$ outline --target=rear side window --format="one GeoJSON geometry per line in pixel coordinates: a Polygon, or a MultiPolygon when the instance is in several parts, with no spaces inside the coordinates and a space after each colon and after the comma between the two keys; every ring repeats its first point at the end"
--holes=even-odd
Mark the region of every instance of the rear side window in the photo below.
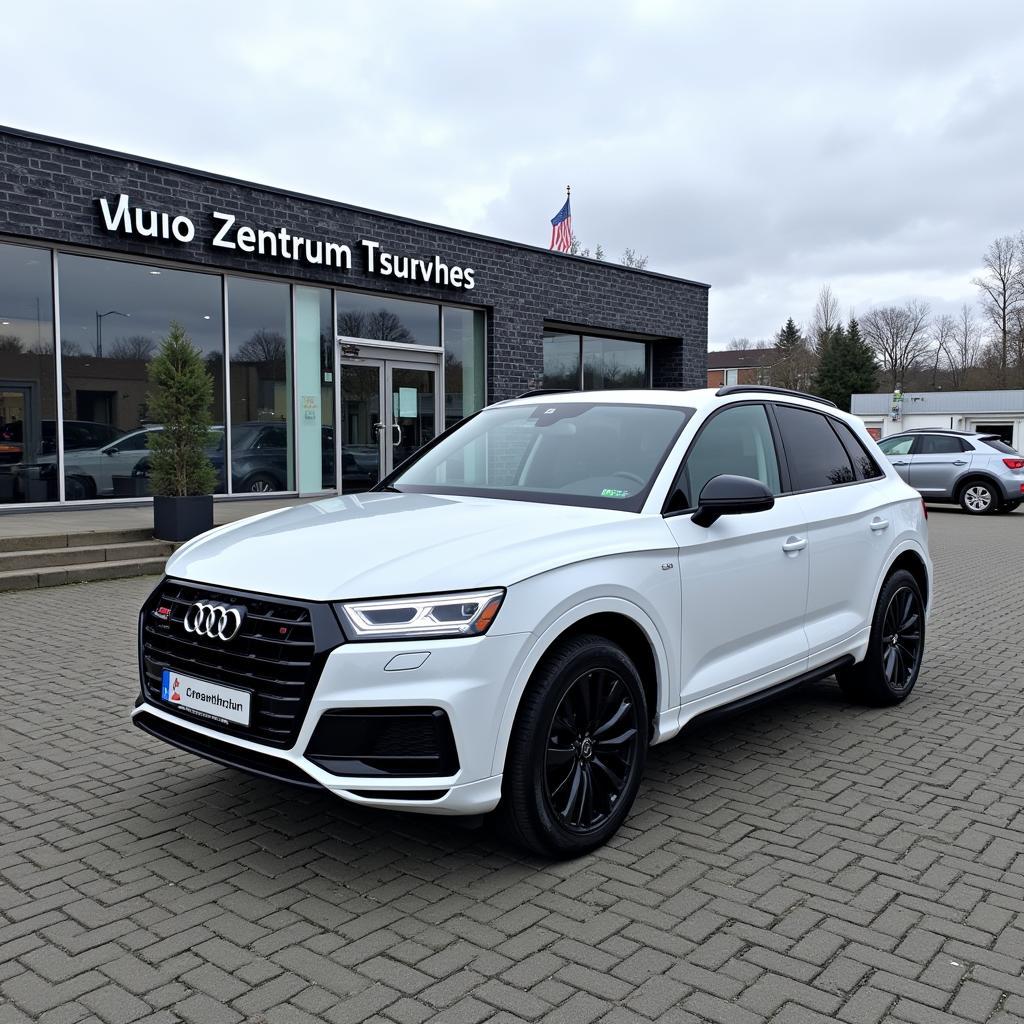
{"type": "Polygon", "coordinates": [[[969,448],[960,437],[945,435],[922,435],[918,437],[914,454],[928,455],[961,453],[969,448]]]}
{"type": "Polygon", "coordinates": [[[702,429],[687,454],[669,504],[669,511],[678,511],[697,507],[701,491],[710,479],[721,474],[737,475],[756,479],[767,485],[776,496],[781,492],[779,469],[772,433],[764,406],[757,404],[731,406],[714,415],[702,429]]]}
{"type": "Polygon", "coordinates": [[[842,421],[830,417],[829,422],[838,435],[853,463],[858,479],[866,480],[878,478],[885,475],[849,426],[842,421]]]}
{"type": "Polygon", "coordinates": [[[856,478],[850,457],[825,416],[812,411],[790,406],[779,405],[775,408],[785,450],[793,489],[797,491],[818,489],[855,482],[856,478]]]}
{"type": "Polygon", "coordinates": [[[995,450],[1004,454],[1019,454],[1014,448],[1007,444],[999,438],[995,437],[987,437],[980,439],[983,444],[995,450]]]}

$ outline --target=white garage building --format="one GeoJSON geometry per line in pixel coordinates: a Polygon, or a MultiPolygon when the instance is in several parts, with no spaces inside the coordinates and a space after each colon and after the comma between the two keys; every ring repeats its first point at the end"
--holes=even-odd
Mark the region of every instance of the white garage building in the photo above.
{"type": "Polygon", "coordinates": [[[998,435],[1018,451],[1024,449],[1024,389],[1006,390],[931,392],[910,392],[902,394],[856,394],[852,396],[851,411],[863,420],[867,429],[876,439],[909,429],[929,427],[983,432],[998,435]]]}

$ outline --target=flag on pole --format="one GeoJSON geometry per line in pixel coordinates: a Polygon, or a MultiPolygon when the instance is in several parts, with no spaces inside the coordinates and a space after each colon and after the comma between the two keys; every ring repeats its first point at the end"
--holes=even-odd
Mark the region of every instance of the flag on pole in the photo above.
{"type": "Polygon", "coordinates": [[[571,246],[572,236],[572,226],[570,200],[568,196],[565,203],[556,215],[551,219],[552,231],[550,249],[562,252],[568,252],[571,246]]]}

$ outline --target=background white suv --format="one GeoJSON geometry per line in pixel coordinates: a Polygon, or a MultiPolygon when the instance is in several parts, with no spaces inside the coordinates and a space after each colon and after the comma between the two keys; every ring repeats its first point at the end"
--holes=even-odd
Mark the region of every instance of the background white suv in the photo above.
{"type": "Polygon", "coordinates": [[[352,802],[444,814],[473,814],[496,809],[514,840],[547,856],[575,856],[604,842],[624,820],[638,790],[649,744],[665,741],[701,713],[833,672],[852,699],[897,704],[912,690],[921,664],[931,576],[922,499],[899,478],[856,419],[797,393],[733,386],[716,391],[539,393],[489,407],[440,436],[370,493],[330,499],[224,526],[180,548],[140,615],[141,693],[133,721],[156,737],[219,762],[304,785],[323,787],[352,802]]]}

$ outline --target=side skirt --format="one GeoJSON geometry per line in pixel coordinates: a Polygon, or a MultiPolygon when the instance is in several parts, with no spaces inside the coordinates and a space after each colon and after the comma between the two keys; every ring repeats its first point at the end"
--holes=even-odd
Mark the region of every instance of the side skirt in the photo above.
{"type": "Polygon", "coordinates": [[[707,710],[693,717],[683,727],[683,731],[698,723],[704,724],[771,700],[786,692],[799,686],[825,678],[844,668],[851,666],[856,662],[853,655],[848,654],[763,690],[743,696],[725,704],[707,710]]]}

